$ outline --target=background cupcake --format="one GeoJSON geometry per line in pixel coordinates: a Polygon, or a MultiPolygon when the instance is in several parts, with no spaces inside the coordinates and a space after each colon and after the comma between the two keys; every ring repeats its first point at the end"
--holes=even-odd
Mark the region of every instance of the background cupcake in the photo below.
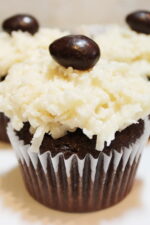
{"type": "Polygon", "coordinates": [[[147,141],[149,133],[149,123],[148,116],[150,112],[150,85],[145,76],[141,76],[140,70],[135,74],[128,63],[112,62],[102,59],[98,61],[100,54],[100,50],[96,43],[86,37],[77,35],[72,35],[56,40],[50,47],[51,57],[47,54],[47,50],[40,51],[40,50],[35,51],[33,57],[12,67],[4,82],[0,84],[0,103],[2,107],[2,111],[9,117],[8,133],[12,144],[17,153],[17,156],[20,164],[27,189],[34,198],[40,202],[52,208],[72,212],[81,212],[99,210],[110,206],[118,202],[125,197],[131,189],[143,147],[147,141]],[[54,62],[53,57],[59,64],[54,62]]]}
{"type": "MultiPolygon", "coordinates": [[[[39,28],[39,24],[37,20],[33,16],[26,14],[17,14],[5,20],[2,24],[3,31],[0,32],[0,49],[1,47],[0,56],[0,82],[3,82],[10,68],[15,64],[19,62],[21,62],[28,58],[33,54],[36,49],[47,49],[50,42],[57,38],[60,34],[61,33],[58,29],[39,28]]],[[[1,113],[0,116],[0,140],[6,142],[8,142],[8,138],[6,132],[6,127],[7,117],[6,119],[3,113],[1,113]]],[[[66,34],[62,32],[62,35],[66,34]]],[[[0,110],[1,112],[1,107],[0,110]]]]}
{"type": "Polygon", "coordinates": [[[150,15],[150,11],[139,10],[129,14],[126,18],[126,22],[128,26],[124,25],[109,24],[105,25],[98,24],[96,25],[83,25],[75,29],[75,32],[79,33],[80,32],[84,34],[92,37],[96,42],[100,44],[102,53],[104,58],[120,62],[125,62],[129,64],[131,68],[136,72],[140,67],[141,76],[145,76],[150,77],[150,48],[149,44],[150,38],[150,27],[149,25],[150,21],[149,17],[150,15]]]}

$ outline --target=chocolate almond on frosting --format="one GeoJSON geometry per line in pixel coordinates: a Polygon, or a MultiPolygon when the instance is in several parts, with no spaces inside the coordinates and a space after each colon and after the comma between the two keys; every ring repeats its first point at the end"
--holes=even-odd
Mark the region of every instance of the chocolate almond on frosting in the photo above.
{"type": "Polygon", "coordinates": [[[67,35],[54,41],[49,47],[50,53],[53,58],[61,65],[67,68],[68,67],[73,67],[74,69],[81,70],[87,70],[91,68],[96,64],[100,57],[100,50],[98,45],[91,39],[85,36],[81,35],[67,35]]]}
{"type": "Polygon", "coordinates": [[[150,11],[143,10],[139,10],[137,11],[136,11],[130,14],[126,17],[126,21],[131,28],[133,30],[140,33],[150,34],[150,11]]]}
{"type": "Polygon", "coordinates": [[[12,31],[15,31],[20,30],[26,32],[24,31],[31,33],[31,34],[35,34],[38,30],[39,28],[39,24],[35,17],[32,16],[28,14],[19,14],[15,15],[6,19],[3,23],[2,26],[3,30],[9,33],[10,35],[12,31]]]}

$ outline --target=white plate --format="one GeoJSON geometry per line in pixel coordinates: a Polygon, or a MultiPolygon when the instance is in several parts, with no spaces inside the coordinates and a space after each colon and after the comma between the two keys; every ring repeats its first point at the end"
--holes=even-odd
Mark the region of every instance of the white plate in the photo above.
{"type": "Polygon", "coordinates": [[[109,209],[94,213],[82,214],[76,214],[62,213],[57,211],[51,210],[41,205],[35,201],[29,196],[24,187],[21,177],[20,173],[14,153],[9,146],[4,146],[0,143],[0,225],[48,225],[92,225],[150,225],[150,145],[146,147],[144,152],[138,173],[133,190],[126,199],[117,205],[109,209]]]}

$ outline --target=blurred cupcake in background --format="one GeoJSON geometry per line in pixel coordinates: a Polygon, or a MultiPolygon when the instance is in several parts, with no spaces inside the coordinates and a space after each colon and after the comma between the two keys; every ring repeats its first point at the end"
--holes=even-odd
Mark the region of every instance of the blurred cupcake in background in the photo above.
{"type": "Polygon", "coordinates": [[[49,48],[50,55],[46,49],[41,50],[37,49],[34,54],[22,62],[15,65],[10,69],[6,78],[0,85],[0,103],[2,112],[8,117],[10,121],[7,129],[10,140],[16,152],[18,160],[20,164],[25,184],[30,194],[38,201],[51,208],[63,211],[72,212],[85,212],[99,210],[112,206],[122,200],[130,191],[132,187],[142,151],[147,142],[150,130],[150,123],[148,116],[150,113],[150,84],[146,78],[146,74],[141,77],[142,70],[137,68],[136,72],[131,68],[130,63],[104,59],[102,50],[100,59],[100,42],[99,44],[85,36],[81,35],[68,35],[64,37],[60,34],[60,38],[51,43],[49,48]]]}
{"type": "Polygon", "coordinates": [[[129,64],[131,69],[136,73],[139,69],[141,72],[141,76],[146,76],[150,80],[150,47],[149,43],[150,39],[150,11],[139,10],[129,14],[126,18],[127,25],[118,25],[114,24],[102,25],[83,25],[79,27],[74,30],[75,33],[82,33],[93,38],[99,45],[100,43],[103,58],[105,58],[109,60],[113,60],[119,62],[124,62],[129,64]]]}
{"type": "MultiPolygon", "coordinates": [[[[60,31],[56,29],[40,28],[38,22],[36,18],[30,15],[26,14],[18,14],[8,18],[2,23],[2,27],[3,31],[0,32],[0,49],[1,47],[0,56],[0,82],[3,82],[6,77],[9,70],[13,65],[19,62],[21,62],[28,58],[33,54],[36,49],[47,49],[50,42],[54,40],[58,37],[60,36],[60,31]]],[[[9,142],[6,132],[6,127],[7,119],[1,111],[1,106],[0,108],[0,141],[9,142]]],[[[61,32],[64,36],[66,33],[61,32]]]]}

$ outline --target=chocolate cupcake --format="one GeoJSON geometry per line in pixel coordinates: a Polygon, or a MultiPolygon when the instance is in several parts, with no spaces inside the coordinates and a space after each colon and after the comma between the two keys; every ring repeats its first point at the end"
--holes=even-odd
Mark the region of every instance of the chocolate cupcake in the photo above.
{"type": "Polygon", "coordinates": [[[126,24],[121,26],[119,25],[113,24],[101,25],[103,24],[83,25],[78,27],[74,29],[74,33],[83,33],[83,34],[93,38],[101,47],[101,50],[103,54],[103,58],[105,58],[108,60],[128,63],[135,74],[137,70],[140,70],[141,76],[144,76],[150,79],[150,48],[149,44],[150,38],[150,11],[146,11],[140,10],[141,11],[136,11],[130,14],[126,18],[126,24]]]}
{"type": "Polygon", "coordinates": [[[128,63],[123,63],[115,61],[109,61],[103,58],[99,60],[100,52],[99,46],[92,40],[82,35],[69,35],[54,41],[49,47],[50,55],[46,54],[48,50],[36,51],[33,57],[13,66],[9,72],[4,82],[1,83],[0,90],[0,103],[3,111],[10,120],[8,127],[8,134],[11,142],[16,152],[26,186],[30,194],[38,201],[51,208],[63,211],[72,212],[85,212],[103,209],[111,206],[122,200],[131,190],[142,151],[148,139],[150,123],[148,116],[150,113],[150,84],[139,71],[135,74],[128,63]]]}
{"type": "Polygon", "coordinates": [[[3,113],[0,113],[0,141],[4,142],[9,143],[9,139],[7,135],[6,129],[7,125],[7,119],[3,113]]]}
{"type": "MultiPolygon", "coordinates": [[[[65,32],[60,32],[59,30],[55,29],[43,28],[39,28],[39,24],[37,20],[33,16],[26,14],[18,14],[6,19],[2,24],[2,29],[4,30],[0,32],[0,49],[1,47],[0,56],[0,82],[1,82],[5,79],[6,75],[12,66],[17,63],[23,61],[27,58],[31,58],[30,57],[36,50],[37,49],[47,49],[50,43],[62,34],[62,36],[66,34],[65,32]]],[[[6,119],[3,113],[1,113],[0,120],[0,141],[8,142],[8,138],[6,133],[6,129],[5,122],[6,119]]],[[[0,108],[0,113],[1,111],[1,106],[0,108]]]]}
{"type": "MultiPolygon", "coordinates": [[[[6,129],[7,125],[7,119],[4,114],[5,113],[1,113],[0,111],[0,141],[4,142],[9,143],[9,139],[7,135],[6,129]]],[[[2,82],[5,78],[7,76],[4,76],[0,77],[0,82],[2,82]]]]}

